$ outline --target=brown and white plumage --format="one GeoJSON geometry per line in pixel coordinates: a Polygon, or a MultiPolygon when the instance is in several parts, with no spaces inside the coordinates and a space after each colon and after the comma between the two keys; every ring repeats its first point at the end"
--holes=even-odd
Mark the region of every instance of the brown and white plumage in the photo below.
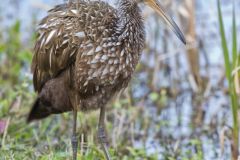
{"type": "Polygon", "coordinates": [[[34,50],[34,54],[32,62],[32,67],[34,86],[35,90],[38,92],[38,96],[28,117],[28,121],[44,118],[51,114],[75,110],[87,111],[93,109],[103,108],[106,104],[117,92],[126,87],[130,80],[138,62],[143,48],[145,38],[144,27],[138,3],[142,1],[146,3],[156,10],[165,19],[175,32],[180,39],[185,42],[184,37],[174,22],[164,14],[159,3],[155,0],[120,0],[119,8],[115,9],[106,3],[101,1],[78,0],[77,2],[59,5],[49,11],[47,16],[40,23],[37,30],[38,35],[34,50]]]}
{"type": "MultiPolygon", "coordinates": [[[[66,4],[60,5],[49,11],[48,16],[42,20],[38,28],[38,36],[34,51],[35,51],[32,63],[32,70],[34,74],[34,88],[40,93],[50,80],[64,75],[65,83],[65,87],[79,95],[79,109],[86,110],[94,108],[98,108],[105,104],[111,98],[114,93],[122,88],[126,87],[135,68],[140,56],[140,52],[143,46],[144,40],[144,33],[142,20],[140,15],[136,15],[136,19],[127,18],[122,20],[120,17],[127,13],[122,12],[118,13],[116,9],[101,1],[80,1],[80,3],[71,4],[70,7],[66,4]]],[[[137,4],[133,9],[138,10],[137,4]]],[[[70,109],[71,106],[65,106],[70,109]]]]}

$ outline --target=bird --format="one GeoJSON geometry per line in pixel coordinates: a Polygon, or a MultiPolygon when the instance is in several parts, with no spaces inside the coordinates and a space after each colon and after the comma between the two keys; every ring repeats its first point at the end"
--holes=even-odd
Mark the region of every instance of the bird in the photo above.
{"type": "Polygon", "coordinates": [[[135,69],[140,59],[145,42],[145,31],[144,22],[139,4],[144,4],[150,6],[160,16],[183,43],[187,44],[183,34],[175,22],[166,14],[158,0],[119,0],[117,8],[112,6],[106,2],[99,0],[92,1],[88,0],[79,0],[75,1],[69,0],[69,2],[57,5],[53,8],[49,10],[47,16],[41,20],[36,30],[37,34],[32,61],[31,68],[33,75],[33,83],[37,96],[28,115],[27,122],[43,119],[53,114],[59,114],[65,112],[73,112],[73,126],[71,142],[72,146],[72,154],[73,160],[77,160],[78,140],[76,131],[77,119],[77,114],[79,111],[86,113],[92,110],[100,110],[97,135],[106,159],[111,159],[108,149],[105,131],[105,115],[106,105],[115,95],[128,86],[135,69]]]}

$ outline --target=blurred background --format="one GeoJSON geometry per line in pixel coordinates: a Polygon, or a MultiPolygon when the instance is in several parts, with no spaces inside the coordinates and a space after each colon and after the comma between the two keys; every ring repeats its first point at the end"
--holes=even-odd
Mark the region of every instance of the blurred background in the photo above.
{"type": "MultiPolygon", "coordinates": [[[[232,92],[225,75],[225,66],[226,58],[222,51],[222,38],[219,29],[219,22],[217,0],[160,0],[167,12],[174,19],[185,34],[188,43],[185,47],[151,9],[141,6],[145,22],[147,37],[146,45],[140,63],[128,88],[108,105],[107,116],[107,129],[109,142],[113,159],[130,160],[190,160],[213,160],[218,159],[227,160],[238,156],[238,120],[233,122],[233,117],[238,118],[238,108],[232,112],[232,102],[229,96],[232,92]]],[[[39,20],[47,15],[47,10],[59,3],[64,3],[64,0],[5,0],[0,2],[0,159],[6,160],[13,159],[22,159],[26,160],[39,159],[70,159],[71,154],[72,114],[68,113],[52,116],[39,122],[26,124],[26,118],[36,95],[33,89],[30,66],[35,38],[35,30],[39,20]]],[[[78,132],[80,136],[79,139],[84,142],[82,147],[86,148],[84,159],[104,159],[96,139],[96,131],[99,112],[95,111],[88,114],[79,114],[78,132]]],[[[221,6],[227,42],[229,48],[236,43],[238,51],[240,50],[240,43],[234,42],[232,36],[233,30],[232,21],[233,1],[221,0],[221,6]]],[[[240,1],[236,0],[234,5],[236,10],[236,35],[240,35],[240,22],[238,16],[240,12],[240,1]]],[[[117,7],[117,1],[107,1],[117,7]]],[[[230,59],[239,59],[229,53],[230,59]]],[[[79,158],[84,153],[79,153],[79,158]]]]}

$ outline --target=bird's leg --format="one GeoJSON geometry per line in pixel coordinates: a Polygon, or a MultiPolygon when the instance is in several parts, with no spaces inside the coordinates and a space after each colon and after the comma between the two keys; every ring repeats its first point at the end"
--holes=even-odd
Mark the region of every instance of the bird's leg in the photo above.
{"type": "Polygon", "coordinates": [[[73,122],[73,133],[71,141],[72,145],[73,156],[73,160],[77,160],[77,156],[78,144],[78,140],[76,132],[77,122],[77,111],[75,108],[73,111],[73,117],[74,115],[73,122]]]}
{"type": "Polygon", "coordinates": [[[110,155],[107,148],[107,140],[105,132],[105,106],[103,106],[102,108],[101,106],[100,113],[98,128],[98,138],[100,143],[105,155],[106,159],[108,160],[112,159],[110,157],[110,155]]]}

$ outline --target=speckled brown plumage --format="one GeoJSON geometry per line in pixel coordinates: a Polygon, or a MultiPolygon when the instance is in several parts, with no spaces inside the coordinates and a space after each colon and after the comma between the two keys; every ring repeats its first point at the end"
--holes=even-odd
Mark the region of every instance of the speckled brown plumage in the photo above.
{"type": "Polygon", "coordinates": [[[119,0],[119,7],[116,9],[104,2],[100,1],[78,0],[77,2],[59,5],[49,11],[47,16],[40,23],[37,30],[38,34],[34,50],[34,54],[32,62],[32,67],[34,87],[38,94],[37,98],[28,117],[28,121],[44,118],[50,115],[69,111],[73,110],[74,116],[72,143],[73,153],[73,159],[76,160],[78,144],[76,132],[77,111],[87,111],[95,109],[100,109],[100,115],[98,129],[98,136],[107,160],[111,159],[106,146],[104,127],[105,106],[110,99],[118,92],[127,86],[138,63],[144,43],[145,37],[143,22],[138,5],[138,3],[143,2],[147,4],[155,10],[161,15],[170,27],[185,44],[185,39],[176,24],[168,17],[164,13],[158,0],[119,0]]]}
{"type": "Polygon", "coordinates": [[[38,36],[34,51],[35,53],[32,62],[33,79],[35,89],[40,93],[39,96],[40,101],[44,101],[52,105],[47,111],[55,113],[61,113],[61,111],[70,111],[74,107],[78,106],[78,110],[85,111],[98,108],[106,104],[115,93],[126,87],[138,62],[144,42],[144,34],[142,18],[139,13],[139,9],[136,3],[122,0],[120,7],[129,7],[129,13],[122,9],[117,10],[106,3],[101,1],[81,1],[77,3],[59,5],[49,11],[48,16],[42,20],[38,28],[38,36]],[[63,101],[61,93],[65,95],[59,88],[64,87],[67,93],[70,103],[62,102],[67,105],[54,106],[56,101],[63,101]],[[59,83],[54,88],[49,85],[60,80],[65,82],[59,83]],[[49,97],[47,94],[43,94],[43,91],[52,93],[53,95],[49,97]],[[50,108],[58,108],[60,111],[52,110],[50,108]],[[76,96],[78,100],[76,105],[74,105],[76,96]],[[59,98],[55,98],[54,95],[60,95],[59,98]]]}

